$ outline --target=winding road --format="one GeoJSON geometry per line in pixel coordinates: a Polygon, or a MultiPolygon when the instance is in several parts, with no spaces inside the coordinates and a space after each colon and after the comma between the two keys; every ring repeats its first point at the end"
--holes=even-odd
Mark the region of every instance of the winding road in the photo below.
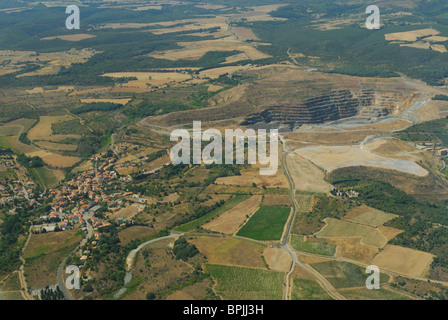
{"type": "MultiPolygon", "coordinates": [[[[332,297],[338,300],[344,300],[344,298],[337,294],[329,284],[316,272],[310,268],[300,261],[295,252],[289,246],[289,240],[293,222],[297,213],[297,208],[295,198],[294,196],[295,192],[294,184],[286,165],[286,158],[289,152],[285,150],[282,156],[282,166],[286,176],[289,182],[290,188],[290,192],[289,196],[292,203],[293,209],[293,213],[288,223],[286,232],[283,241],[282,245],[279,247],[290,253],[292,257],[293,261],[291,268],[289,272],[286,277],[286,281],[285,300],[288,300],[289,290],[290,285],[289,280],[290,276],[294,270],[295,264],[296,264],[310,273],[316,278],[332,297]]],[[[284,146],[285,149],[285,143],[284,146]]]]}

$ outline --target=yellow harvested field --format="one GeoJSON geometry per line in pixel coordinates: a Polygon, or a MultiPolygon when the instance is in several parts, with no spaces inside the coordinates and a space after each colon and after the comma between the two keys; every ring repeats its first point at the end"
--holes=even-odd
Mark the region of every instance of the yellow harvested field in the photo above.
{"type": "MultiPolygon", "coordinates": [[[[321,257],[305,255],[304,254],[296,253],[297,257],[299,258],[301,262],[308,264],[312,264],[317,263],[331,261],[330,259],[323,258],[321,257]]],[[[313,277],[314,279],[314,276],[313,277]]]]}
{"type": "Polygon", "coordinates": [[[249,8],[253,10],[256,12],[269,13],[275,11],[284,6],[286,6],[289,4],[272,4],[270,5],[255,6],[249,8]]]}
{"type": "Polygon", "coordinates": [[[153,80],[176,81],[180,81],[190,79],[191,75],[177,72],[115,72],[113,73],[107,73],[103,74],[103,77],[120,78],[127,78],[134,77],[138,80],[153,80]]]}
{"type": "Polygon", "coordinates": [[[205,229],[216,232],[227,234],[234,234],[238,231],[248,218],[245,216],[249,216],[249,218],[257,211],[261,203],[262,197],[261,195],[255,195],[250,198],[237,205],[231,209],[222,214],[218,217],[207,223],[202,226],[205,229]]]}
{"type": "Polygon", "coordinates": [[[297,154],[292,153],[287,156],[286,162],[287,161],[289,170],[296,190],[309,192],[326,193],[331,190],[330,184],[324,181],[325,174],[319,168],[314,165],[309,161],[297,154]]]}
{"type": "Polygon", "coordinates": [[[448,37],[438,36],[431,36],[429,37],[428,37],[424,39],[425,41],[436,42],[444,42],[448,41],[448,37]]]}
{"type": "Polygon", "coordinates": [[[111,89],[108,87],[102,87],[100,88],[96,88],[84,90],[74,91],[69,94],[69,96],[80,95],[88,94],[93,93],[102,93],[106,92],[111,89]]]}
{"type": "MultiPolygon", "coordinates": [[[[150,32],[157,35],[172,33],[176,32],[195,31],[201,31],[218,27],[221,27],[222,30],[227,29],[227,25],[224,23],[216,21],[216,22],[212,21],[209,23],[193,23],[175,27],[167,28],[155,29],[147,30],[150,32]]],[[[204,35],[209,35],[208,33],[204,33],[204,35]]]]}
{"type": "Polygon", "coordinates": [[[129,205],[117,211],[116,212],[109,215],[108,218],[115,219],[122,218],[126,219],[131,217],[137,213],[138,212],[138,208],[137,207],[132,205],[129,205]]]}
{"type": "Polygon", "coordinates": [[[109,99],[105,98],[103,99],[81,99],[81,102],[84,103],[94,103],[105,102],[124,105],[128,103],[128,102],[132,100],[131,98],[115,99],[109,99]]]}
{"type": "Polygon", "coordinates": [[[242,41],[253,40],[253,41],[260,40],[253,32],[252,29],[245,27],[232,27],[232,29],[231,29],[234,33],[237,39],[242,41]]]}
{"type": "Polygon", "coordinates": [[[379,226],[377,229],[383,234],[385,238],[389,241],[396,237],[399,234],[405,231],[401,230],[391,227],[383,226],[379,226]]]}
{"type": "Polygon", "coordinates": [[[210,92],[215,92],[220,90],[224,88],[223,87],[218,85],[209,85],[207,89],[210,92]]]}
{"type": "Polygon", "coordinates": [[[0,76],[2,76],[8,74],[17,72],[21,70],[21,68],[2,68],[0,71],[0,76]]]}
{"type": "Polygon", "coordinates": [[[338,258],[344,258],[353,260],[361,262],[366,264],[373,259],[378,252],[377,248],[361,244],[361,238],[347,238],[343,239],[331,238],[326,240],[328,243],[336,245],[337,247],[335,255],[338,258]]]}
{"type": "Polygon", "coordinates": [[[448,52],[448,51],[444,45],[437,44],[433,44],[432,46],[431,44],[431,49],[438,52],[444,53],[448,52]]]}
{"type": "Polygon", "coordinates": [[[175,72],[120,72],[116,73],[109,73],[102,75],[104,76],[116,78],[129,77],[134,77],[139,80],[131,80],[126,83],[121,84],[117,84],[111,92],[113,93],[120,92],[125,92],[129,93],[134,92],[139,93],[146,92],[149,90],[162,87],[170,84],[183,82],[192,79],[192,76],[187,73],[175,72]]]}
{"type": "Polygon", "coordinates": [[[66,168],[71,167],[81,160],[79,159],[81,158],[69,156],[65,156],[45,151],[41,150],[42,151],[37,151],[25,154],[29,157],[38,156],[47,164],[51,167],[60,168],[66,168]]]}
{"type": "Polygon", "coordinates": [[[203,237],[197,237],[199,238],[188,240],[188,241],[194,244],[202,254],[204,254],[207,258],[208,263],[213,264],[248,267],[264,269],[266,268],[261,258],[261,256],[265,247],[261,245],[240,240],[229,238],[203,237]]]}
{"type": "Polygon", "coordinates": [[[125,78],[134,77],[138,80],[152,80],[175,81],[181,81],[186,80],[192,77],[188,74],[181,73],[175,72],[118,72],[114,73],[106,73],[101,76],[116,78],[125,78]]]}
{"type": "Polygon", "coordinates": [[[227,7],[223,5],[213,4],[197,4],[194,6],[201,8],[203,8],[209,10],[223,9],[227,7]]]}
{"type": "Polygon", "coordinates": [[[233,36],[211,40],[207,40],[192,42],[181,42],[177,43],[183,49],[177,49],[150,53],[149,56],[160,59],[177,60],[198,60],[208,52],[215,51],[242,51],[247,55],[249,59],[254,60],[269,58],[270,56],[259,51],[252,45],[243,42],[238,40],[233,36]]]}
{"type": "Polygon", "coordinates": [[[363,225],[353,223],[339,220],[332,218],[326,218],[324,220],[326,224],[323,229],[319,231],[316,235],[323,238],[361,238],[361,244],[372,246],[378,248],[384,247],[387,243],[387,239],[375,228],[370,227],[363,225]]]}
{"type": "Polygon", "coordinates": [[[28,51],[14,51],[8,50],[4,51],[0,51],[0,63],[6,62],[6,66],[24,63],[33,63],[41,66],[41,68],[34,71],[19,75],[17,77],[54,74],[58,73],[62,66],[69,67],[75,63],[85,63],[93,56],[100,52],[95,50],[87,48],[79,50],[75,49],[71,49],[67,51],[57,52],[41,53],[37,56],[36,52],[28,51]]]}
{"type": "Polygon", "coordinates": [[[77,150],[77,146],[76,145],[68,144],[63,144],[46,141],[37,141],[34,143],[40,147],[40,148],[51,151],[75,151],[77,150]]]}
{"type": "Polygon", "coordinates": [[[235,14],[229,14],[228,16],[235,20],[240,19],[245,19],[250,22],[255,21],[283,21],[288,19],[282,18],[272,17],[269,13],[276,10],[281,7],[288,4],[275,4],[271,5],[255,6],[249,8],[253,11],[247,11],[235,14]]]}
{"type": "Polygon", "coordinates": [[[423,37],[432,36],[438,35],[440,32],[434,29],[430,28],[426,29],[423,29],[411,31],[394,33],[386,34],[384,38],[388,41],[403,41],[414,42],[423,37]]]}
{"type": "Polygon", "coordinates": [[[354,222],[373,227],[377,227],[399,216],[388,213],[368,207],[369,206],[362,205],[350,211],[344,218],[344,219],[349,221],[354,222]]]}
{"type": "Polygon", "coordinates": [[[138,11],[155,10],[162,10],[162,6],[160,5],[148,5],[144,6],[138,6],[138,7],[133,9],[134,11],[138,11]]]}
{"type": "Polygon", "coordinates": [[[245,70],[251,68],[250,66],[226,66],[228,67],[224,67],[209,69],[200,72],[199,75],[202,78],[206,78],[217,79],[219,76],[227,74],[231,75],[233,73],[237,71],[240,71],[245,70]]]}
{"type": "Polygon", "coordinates": [[[40,119],[39,123],[34,126],[29,132],[28,134],[28,138],[32,141],[37,140],[46,140],[52,136],[53,135],[52,131],[51,126],[54,123],[63,121],[71,119],[71,117],[67,115],[63,115],[65,116],[41,116],[40,119]]]}
{"type": "Polygon", "coordinates": [[[216,179],[216,184],[221,185],[251,186],[254,182],[258,187],[264,186],[268,188],[288,188],[289,186],[288,181],[282,170],[279,168],[276,174],[271,176],[265,175],[260,175],[259,170],[243,171],[242,170],[241,175],[237,176],[225,177],[216,179]]]}
{"type": "MultiPolygon", "coordinates": [[[[147,23],[108,23],[100,26],[99,29],[120,29],[124,28],[129,29],[137,29],[149,27],[169,27],[174,26],[173,29],[182,24],[187,25],[195,25],[202,26],[202,29],[210,28],[219,26],[224,29],[227,29],[226,17],[217,16],[212,18],[204,18],[184,19],[178,20],[166,21],[147,23]]],[[[154,30],[160,30],[158,29],[153,29],[151,30],[145,30],[145,32],[151,32],[154,30]]]]}
{"type": "Polygon", "coordinates": [[[269,248],[269,247],[264,249],[263,254],[263,255],[268,265],[270,270],[280,271],[284,272],[288,272],[290,270],[292,262],[292,258],[289,252],[279,248],[269,248]]]}
{"type": "Polygon", "coordinates": [[[99,29],[136,29],[148,27],[156,25],[173,25],[178,23],[176,21],[172,21],[167,24],[162,22],[156,23],[108,23],[100,26],[99,29]]]}
{"type": "Polygon", "coordinates": [[[242,53],[234,55],[227,57],[225,62],[222,62],[222,64],[233,63],[244,60],[248,60],[249,59],[247,55],[244,53],[242,53]]]}
{"type": "Polygon", "coordinates": [[[357,166],[363,166],[387,169],[408,173],[419,176],[425,176],[429,173],[413,161],[403,160],[380,156],[371,152],[365,148],[356,146],[318,146],[314,147],[307,147],[298,149],[294,152],[309,160],[318,166],[330,172],[339,168],[357,166]]]}
{"type": "Polygon", "coordinates": [[[45,90],[41,87],[36,87],[30,90],[25,90],[26,93],[30,94],[43,93],[44,91],[45,90]]]}
{"type": "Polygon", "coordinates": [[[56,36],[43,38],[40,40],[51,40],[58,39],[68,41],[79,41],[96,37],[96,35],[82,34],[76,34],[72,35],[68,35],[56,36]]]}
{"type": "Polygon", "coordinates": [[[431,48],[431,46],[429,42],[413,42],[415,43],[407,44],[400,44],[400,46],[404,47],[408,47],[420,49],[425,49],[427,50],[431,48]]]}
{"type": "Polygon", "coordinates": [[[378,266],[379,268],[403,274],[412,277],[424,277],[434,258],[434,255],[421,251],[416,250],[393,245],[388,245],[369,263],[378,266]]]}

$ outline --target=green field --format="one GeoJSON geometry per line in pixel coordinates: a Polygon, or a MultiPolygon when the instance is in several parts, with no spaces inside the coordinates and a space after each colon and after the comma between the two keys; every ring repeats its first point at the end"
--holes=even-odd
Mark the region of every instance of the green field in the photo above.
{"type": "Polygon", "coordinates": [[[226,300],[282,300],[282,287],[284,280],[284,272],[268,271],[264,270],[239,267],[235,267],[220,265],[214,265],[208,264],[205,271],[209,273],[217,283],[215,292],[226,300]]]}
{"type": "Polygon", "coordinates": [[[305,241],[303,236],[299,235],[291,235],[291,245],[295,250],[309,253],[322,255],[329,256],[334,256],[336,249],[336,245],[333,245],[325,243],[321,243],[305,241]]]}
{"type": "Polygon", "coordinates": [[[7,279],[0,287],[0,291],[16,291],[21,290],[20,280],[19,277],[18,273],[16,272],[7,279]]]}
{"type": "Polygon", "coordinates": [[[39,182],[45,186],[46,187],[52,186],[57,184],[59,182],[58,181],[52,170],[47,168],[48,167],[40,167],[39,168],[35,168],[31,169],[34,170],[39,179],[38,183],[39,182]]]}
{"type": "MultiPolygon", "coordinates": [[[[337,289],[355,287],[365,287],[365,283],[370,274],[366,273],[364,268],[357,265],[346,262],[334,261],[330,261],[326,262],[321,262],[310,265],[321,274],[337,289]]],[[[389,276],[385,274],[381,274],[380,280],[381,284],[385,283],[389,280],[389,276]]]]}
{"type": "Polygon", "coordinates": [[[262,206],[240,230],[237,234],[239,236],[260,240],[270,241],[271,240],[280,240],[282,235],[285,224],[290,214],[291,209],[289,207],[273,206],[262,206]]]}
{"type": "Polygon", "coordinates": [[[291,300],[333,300],[317,282],[312,280],[300,279],[293,279],[293,285],[291,295],[291,300]]]}
{"type": "Polygon", "coordinates": [[[366,288],[356,288],[354,289],[346,289],[340,292],[345,298],[352,300],[410,300],[410,298],[404,295],[382,288],[378,290],[373,289],[369,290],[366,288]]]}
{"type": "Polygon", "coordinates": [[[22,294],[19,292],[0,292],[0,300],[24,300],[22,294]]]}

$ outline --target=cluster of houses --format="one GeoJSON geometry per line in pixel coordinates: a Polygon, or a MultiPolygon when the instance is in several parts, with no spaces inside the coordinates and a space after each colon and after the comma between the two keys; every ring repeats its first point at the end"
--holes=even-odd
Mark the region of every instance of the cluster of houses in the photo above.
{"type": "MultiPolygon", "coordinates": [[[[27,200],[34,197],[33,190],[35,184],[30,180],[22,181],[16,180],[12,181],[0,180],[0,204],[13,204],[15,199],[22,200],[27,200]]],[[[36,202],[34,200],[30,200],[33,202],[29,204],[32,205],[36,202]]]]}
{"type": "Polygon", "coordinates": [[[331,194],[337,197],[344,198],[356,198],[359,196],[359,192],[357,192],[351,189],[349,190],[344,191],[339,190],[333,186],[331,186],[331,194]]]}
{"type": "Polygon", "coordinates": [[[430,146],[432,147],[423,146],[422,149],[424,151],[430,152],[434,154],[435,155],[442,157],[448,156],[448,148],[444,146],[430,146]]]}
{"type": "MultiPolygon", "coordinates": [[[[102,162],[100,166],[82,173],[75,179],[69,181],[62,186],[56,189],[50,189],[49,193],[52,199],[51,205],[52,211],[47,215],[40,216],[40,224],[33,226],[35,232],[42,232],[44,228],[46,232],[61,230],[70,230],[75,224],[79,224],[82,230],[87,234],[87,227],[86,220],[90,219],[94,228],[100,228],[109,225],[108,222],[95,218],[93,215],[101,209],[100,203],[111,203],[111,196],[105,193],[105,188],[113,183],[118,177],[117,173],[112,170],[114,165],[115,160],[112,159],[102,162]]],[[[95,158],[95,163],[99,160],[95,158]]]]}

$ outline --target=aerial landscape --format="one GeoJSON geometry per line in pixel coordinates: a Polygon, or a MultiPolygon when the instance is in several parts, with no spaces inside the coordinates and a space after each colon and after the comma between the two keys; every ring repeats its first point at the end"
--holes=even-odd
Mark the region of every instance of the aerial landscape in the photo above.
{"type": "Polygon", "coordinates": [[[340,300],[448,300],[448,1],[442,0],[73,0],[1,0],[0,5],[0,300],[340,300]],[[375,28],[369,28],[370,6],[379,9],[375,28]]]}

